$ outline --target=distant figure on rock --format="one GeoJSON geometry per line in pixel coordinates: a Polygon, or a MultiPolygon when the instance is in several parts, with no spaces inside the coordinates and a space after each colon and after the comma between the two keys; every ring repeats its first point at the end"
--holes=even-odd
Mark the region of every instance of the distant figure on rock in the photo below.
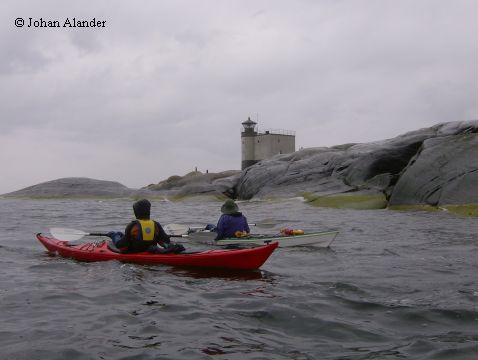
{"type": "Polygon", "coordinates": [[[128,224],[124,234],[120,232],[109,232],[108,235],[112,240],[115,246],[123,253],[151,252],[154,253],[178,253],[185,250],[183,246],[179,244],[172,244],[169,237],[161,226],[159,222],[150,219],[150,214],[151,204],[146,198],[133,203],[133,208],[136,219],[128,224]]]}
{"type": "Polygon", "coordinates": [[[219,218],[216,229],[217,235],[215,240],[220,240],[226,238],[237,237],[241,237],[249,234],[250,230],[247,219],[239,210],[238,205],[231,199],[227,199],[221,208],[222,215],[219,218]]]}

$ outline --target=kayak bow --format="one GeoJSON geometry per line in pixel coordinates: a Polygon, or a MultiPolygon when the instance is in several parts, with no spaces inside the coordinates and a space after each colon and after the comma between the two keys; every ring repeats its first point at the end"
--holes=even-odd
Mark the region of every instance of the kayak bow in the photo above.
{"type": "Polygon", "coordinates": [[[219,268],[245,270],[252,270],[257,269],[262,266],[272,253],[279,246],[276,242],[271,244],[253,248],[239,249],[216,249],[192,253],[168,254],[155,254],[146,252],[126,254],[115,252],[108,247],[107,241],[92,242],[80,244],[73,244],[69,242],[48,237],[40,233],[36,235],[38,240],[45,246],[49,253],[57,254],[63,257],[70,258],[80,261],[91,262],[117,260],[127,262],[143,264],[161,264],[177,266],[185,266],[211,268],[219,268]]]}

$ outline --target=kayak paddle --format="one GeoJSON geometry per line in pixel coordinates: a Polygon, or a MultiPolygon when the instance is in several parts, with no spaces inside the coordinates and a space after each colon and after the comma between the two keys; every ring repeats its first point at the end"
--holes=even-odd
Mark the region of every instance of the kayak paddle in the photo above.
{"type": "Polygon", "coordinates": [[[255,223],[250,223],[247,225],[252,226],[253,226],[265,228],[270,228],[275,227],[278,223],[276,220],[272,219],[264,219],[263,221],[255,223]]]}
{"type": "Polygon", "coordinates": [[[186,225],[171,223],[173,224],[168,224],[163,227],[166,233],[170,236],[176,236],[187,235],[190,229],[190,227],[186,225]]]}
{"type": "MultiPolygon", "coordinates": [[[[66,228],[51,228],[50,231],[53,237],[59,240],[70,241],[78,240],[86,236],[104,236],[108,237],[108,233],[91,233],[85,232],[81,230],[66,228]]],[[[171,237],[188,237],[187,234],[181,234],[167,234],[171,237]]]]}
{"type": "Polygon", "coordinates": [[[51,228],[50,231],[54,238],[69,241],[79,240],[85,236],[108,236],[107,233],[90,233],[75,229],[65,228],[51,228]]]}
{"type": "MultiPolygon", "coordinates": [[[[205,226],[191,227],[186,225],[180,224],[173,223],[163,226],[166,233],[170,236],[181,236],[185,237],[189,232],[193,231],[197,231],[204,230],[205,226]]],[[[279,223],[275,220],[271,219],[266,219],[262,221],[255,223],[248,223],[249,226],[252,226],[266,228],[270,228],[274,227],[279,223]]]]}

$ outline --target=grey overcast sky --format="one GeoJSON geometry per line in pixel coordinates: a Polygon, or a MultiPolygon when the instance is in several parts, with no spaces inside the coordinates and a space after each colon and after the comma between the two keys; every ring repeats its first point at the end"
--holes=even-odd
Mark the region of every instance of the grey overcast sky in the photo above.
{"type": "Polygon", "coordinates": [[[330,146],[351,142],[368,142],[394,137],[405,132],[443,122],[478,118],[478,0],[103,0],[93,1],[37,0],[2,0],[0,4],[0,161],[1,165],[0,194],[57,178],[78,176],[117,181],[129,187],[138,188],[174,175],[183,175],[194,169],[213,172],[240,168],[240,124],[250,116],[261,128],[296,130],[296,147],[330,146]],[[107,21],[102,28],[77,28],[63,27],[66,20],[107,21]],[[59,21],[60,28],[28,27],[31,21],[59,21]],[[15,25],[18,17],[25,21],[23,28],[15,25]]]}

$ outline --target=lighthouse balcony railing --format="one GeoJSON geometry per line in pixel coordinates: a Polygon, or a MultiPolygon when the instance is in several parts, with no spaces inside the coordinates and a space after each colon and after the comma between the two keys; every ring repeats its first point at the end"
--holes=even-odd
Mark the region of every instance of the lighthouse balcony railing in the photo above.
{"type": "Polygon", "coordinates": [[[279,129],[266,129],[258,131],[258,135],[284,135],[295,136],[295,131],[279,129]]]}

